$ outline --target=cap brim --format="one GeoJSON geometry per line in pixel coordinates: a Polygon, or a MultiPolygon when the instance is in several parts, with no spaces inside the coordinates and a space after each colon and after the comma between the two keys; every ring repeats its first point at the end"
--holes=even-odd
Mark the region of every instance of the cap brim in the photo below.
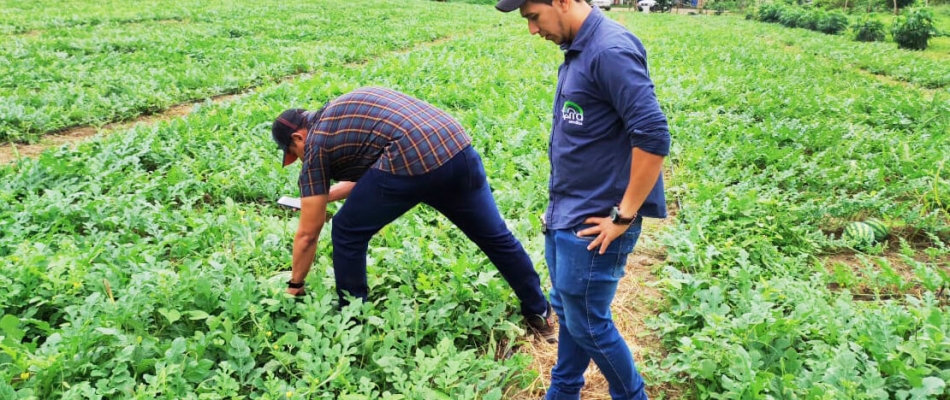
{"type": "Polygon", "coordinates": [[[501,0],[496,3],[495,8],[505,13],[513,11],[520,8],[526,0],[501,0]]]}
{"type": "Polygon", "coordinates": [[[283,162],[283,166],[285,167],[295,162],[298,158],[294,153],[287,151],[288,152],[284,152],[283,162]]]}

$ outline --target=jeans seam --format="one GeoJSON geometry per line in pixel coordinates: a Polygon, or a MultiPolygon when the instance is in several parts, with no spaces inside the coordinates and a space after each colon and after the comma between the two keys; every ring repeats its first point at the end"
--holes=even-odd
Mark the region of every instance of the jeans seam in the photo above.
{"type": "MultiPolygon", "coordinates": [[[[604,358],[611,368],[611,373],[618,377],[617,369],[607,353],[600,346],[594,335],[590,313],[590,305],[587,303],[590,296],[591,279],[593,278],[594,261],[598,255],[595,253],[591,259],[588,271],[588,277],[587,286],[585,289],[585,313],[587,329],[594,345],[604,358]]],[[[624,393],[630,393],[622,379],[620,381],[624,393]]]]}

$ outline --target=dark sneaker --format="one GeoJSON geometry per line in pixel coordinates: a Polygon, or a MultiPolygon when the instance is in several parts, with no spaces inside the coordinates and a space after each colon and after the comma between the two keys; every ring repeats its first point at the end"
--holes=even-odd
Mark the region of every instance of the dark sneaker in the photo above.
{"type": "Polygon", "coordinates": [[[528,327],[548,343],[557,343],[557,334],[554,327],[554,313],[549,303],[547,313],[546,311],[547,316],[537,315],[537,314],[525,317],[528,327]]]}

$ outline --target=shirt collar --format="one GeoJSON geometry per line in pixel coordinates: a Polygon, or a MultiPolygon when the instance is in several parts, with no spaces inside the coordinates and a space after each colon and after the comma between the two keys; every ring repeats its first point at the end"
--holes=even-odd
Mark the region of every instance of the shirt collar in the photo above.
{"type": "Polygon", "coordinates": [[[597,30],[602,21],[606,18],[603,12],[596,6],[592,8],[591,12],[582,24],[581,27],[571,42],[562,43],[560,47],[565,53],[571,51],[580,52],[589,43],[593,36],[593,32],[597,30]]]}

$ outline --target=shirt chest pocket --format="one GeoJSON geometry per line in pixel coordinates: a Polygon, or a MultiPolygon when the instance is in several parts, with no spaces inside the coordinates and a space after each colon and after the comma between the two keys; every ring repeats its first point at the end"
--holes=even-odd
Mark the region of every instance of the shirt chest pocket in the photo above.
{"type": "Polygon", "coordinates": [[[572,135],[580,135],[587,132],[586,127],[590,121],[585,121],[585,107],[588,103],[584,98],[581,93],[572,93],[568,92],[561,94],[559,100],[560,108],[558,112],[559,123],[562,131],[572,135]]]}

